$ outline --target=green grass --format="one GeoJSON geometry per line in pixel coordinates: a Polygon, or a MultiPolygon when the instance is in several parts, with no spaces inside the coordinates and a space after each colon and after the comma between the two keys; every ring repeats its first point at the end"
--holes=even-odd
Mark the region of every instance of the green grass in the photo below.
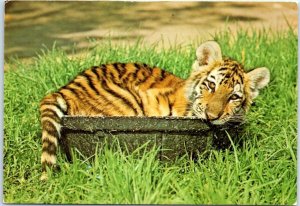
{"type": "Polygon", "coordinates": [[[269,31],[248,32],[240,31],[233,39],[230,31],[217,34],[213,37],[220,42],[224,54],[242,62],[244,52],[244,62],[247,69],[264,66],[271,70],[271,81],[269,86],[262,91],[247,116],[247,128],[241,138],[241,144],[233,145],[232,150],[210,151],[206,157],[202,157],[196,162],[180,159],[173,164],[165,165],[155,159],[156,150],[145,152],[141,158],[135,158],[135,154],[127,156],[117,151],[112,151],[106,148],[100,148],[100,153],[91,164],[77,158],[72,165],[67,162],[62,154],[58,156],[62,171],[58,173],[52,173],[49,181],[44,183],[39,182],[40,172],[41,132],[39,120],[39,102],[45,94],[54,91],[66,83],[79,72],[91,66],[109,62],[143,62],[164,68],[182,77],[187,77],[194,59],[196,46],[200,42],[194,42],[188,47],[175,46],[169,49],[158,50],[156,46],[146,47],[138,43],[133,46],[120,45],[112,47],[109,41],[97,42],[97,46],[91,48],[81,57],[71,59],[60,50],[54,47],[38,56],[32,64],[23,64],[18,60],[10,60],[8,70],[5,74],[4,85],[4,199],[6,203],[133,203],[180,203],[203,204],[291,204],[296,201],[297,93],[297,36],[291,32],[273,33],[269,31]]]}

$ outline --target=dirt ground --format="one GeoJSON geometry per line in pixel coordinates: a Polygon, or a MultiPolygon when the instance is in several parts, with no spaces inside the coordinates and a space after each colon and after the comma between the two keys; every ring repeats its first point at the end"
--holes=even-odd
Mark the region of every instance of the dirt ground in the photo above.
{"type": "Polygon", "coordinates": [[[242,28],[253,28],[257,29],[266,28],[275,31],[286,30],[291,27],[296,33],[298,29],[298,8],[296,3],[263,2],[140,2],[113,2],[85,1],[81,2],[75,1],[62,2],[56,1],[9,1],[5,7],[5,61],[12,57],[18,57],[22,59],[30,59],[46,47],[51,48],[54,42],[60,47],[70,54],[74,43],[80,54],[80,49],[84,49],[90,45],[88,38],[94,38],[100,40],[109,37],[115,43],[124,42],[129,43],[134,42],[141,36],[146,44],[150,44],[160,42],[163,37],[165,43],[171,45],[175,43],[188,44],[192,41],[197,40],[207,40],[216,32],[221,31],[226,28],[230,28],[232,32],[242,28]]]}

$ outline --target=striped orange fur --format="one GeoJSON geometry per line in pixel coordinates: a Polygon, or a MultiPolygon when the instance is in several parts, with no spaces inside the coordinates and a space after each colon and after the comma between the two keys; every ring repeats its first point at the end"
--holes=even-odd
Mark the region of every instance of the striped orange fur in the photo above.
{"type": "MultiPolygon", "coordinates": [[[[56,165],[56,153],[61,136],[61,119],[63,115],[106,116],[197,116],[207,120],[214,124],[224,124],[230,122],[240,122],[252,101],[258,94],[258,90],[266,86],[269,81],[269,71],[265,68],[258,68],[246,74],[242,65],[230,59],[223,59],[219,45],[213,41],[202,43],[196,52],[197,59],[194,64],[189,79],[182,79],[162,69],[139,63],[121,63],[105,64],[87,69],[66,85],[61,88],[56,92],[48,95],[42,100],[40,106],[42,129],[42,152],[41,161],[44,174],[47,166],[52,167],[56,165]]],[[[42,179],[46,178],[45,174],[42,179]]]]}

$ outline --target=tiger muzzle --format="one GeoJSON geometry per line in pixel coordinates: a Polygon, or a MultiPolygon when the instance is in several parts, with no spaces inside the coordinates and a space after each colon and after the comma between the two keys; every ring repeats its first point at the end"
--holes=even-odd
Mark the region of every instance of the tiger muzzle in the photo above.
{"type": "Polygon", "coordinates": [[[206,107],[205,113],[207,120],[211,121],[219,119],[222,115],[224,110],[224,106],[226,106],[221,102],[223,101],[213,101],[215,102],[211,102],[207,105],[207,109],[206,107]]]}

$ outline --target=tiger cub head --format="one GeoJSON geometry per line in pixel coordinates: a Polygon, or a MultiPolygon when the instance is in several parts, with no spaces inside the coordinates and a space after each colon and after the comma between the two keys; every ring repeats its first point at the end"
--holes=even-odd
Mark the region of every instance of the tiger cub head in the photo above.
{"type": "Polygon", "coordinates": [[[222,58],[222,55],[220,47],[216,41],[209,41],[204,43],[197,49],[196,54],[197,58],[193,65],[193,69],[191,75],[187,80],[186,95],[190,103],[190,114],[207,120],[214,125],[221,125],[227,123],[241,123],[245,114],[252,102],[252,100],[258,96],[259,90],[268,85],[270,78],[270,74],[268,68],[257,68],[249,72],[245,72],[241,64],[228,58],[222,58]]]}

